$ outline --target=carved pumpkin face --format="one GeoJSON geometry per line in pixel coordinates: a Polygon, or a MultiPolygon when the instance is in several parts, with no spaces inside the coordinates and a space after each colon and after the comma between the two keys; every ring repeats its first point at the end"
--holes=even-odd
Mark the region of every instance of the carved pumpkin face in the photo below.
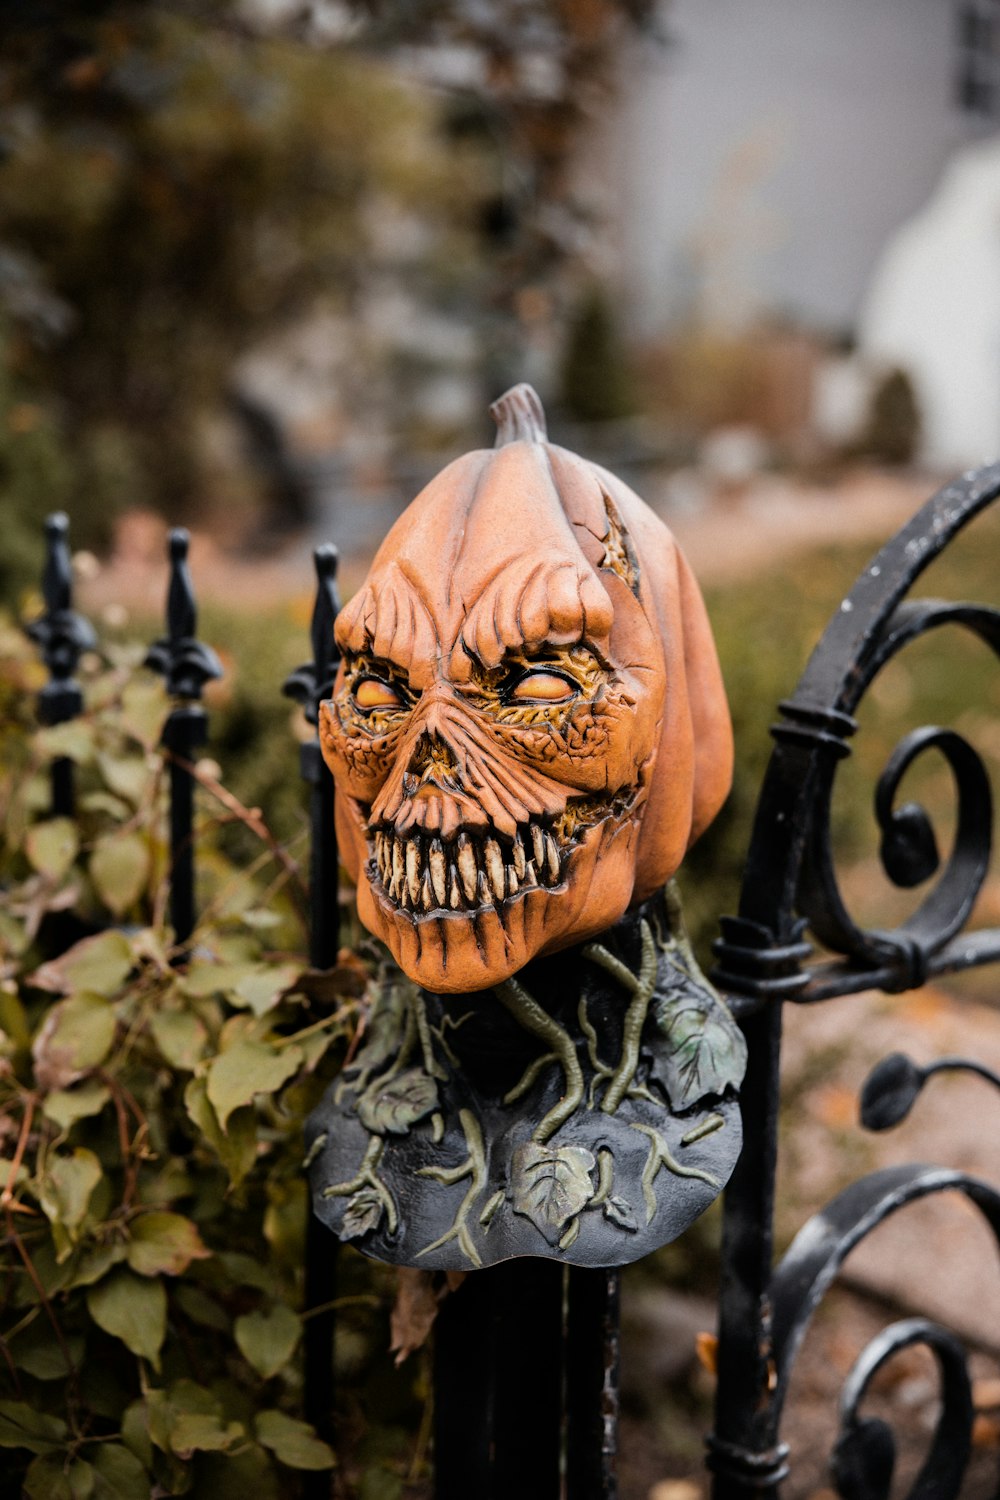
{"type": "Polygon", "coordinates": [[[498,448],[473,452],[451,464],[413,501],[382,543],[366,582],[335,623],[343,659],[331,701],[321,706],[321,744],[337,785],[337,832],[344,861],[358,885],[358,914],[411,978],[436,993],[480,990],[507,978],[533,958],[594,936],[663,885],[722,803],[732,778],[731,729],[716,655],[698,588],[670,533],[636,495],[605,471],[547,442],[540,402],[530,387],[519,386],[497,402],[498,448]]]}

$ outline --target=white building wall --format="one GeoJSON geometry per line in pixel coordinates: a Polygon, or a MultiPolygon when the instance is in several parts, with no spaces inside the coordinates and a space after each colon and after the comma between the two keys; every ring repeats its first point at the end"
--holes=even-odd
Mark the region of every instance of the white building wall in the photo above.
{"type": "Polygon", "coordinates": [[[950,152],[981,128],[954,105],[956,0],[669,0],[663,20],[674,44],[662,49],[649,41],[634,47],[623,68],[620,108],[589,163],[612,224],[609,261],[636,331],[651,332],[695,307],[730,323],[763,311],[786,312],[819,328],[851,328],[880,250],[891,232],[926,200],[950,152]]]}

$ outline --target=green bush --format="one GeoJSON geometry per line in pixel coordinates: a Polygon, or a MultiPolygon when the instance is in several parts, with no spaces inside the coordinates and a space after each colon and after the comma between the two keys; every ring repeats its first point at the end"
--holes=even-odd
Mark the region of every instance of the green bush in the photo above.
{"type": "MultiPolygon", "coordinates": [[[[0,1329],[0,1490],[41,1500],[162,1495],[296,1494],[298,1472],[331,1468],[335,1456],[302,1419],[302,1280],[308,1204],[301,1149],[301,1124],[331,1075],[365,1005],[369,968],[353,955],[321,975],[304,965],[304,894],[298,867],[251,815],[204,770],[197,829],[201,911],[190,958],[179,965],[167,919],[167,866],[160,729],[168,706],[159,683],[136,669],[138,651],[118,647],[110,667],[94,659],[85,673],[87,710],[80,720],[52,728],[34,728],[29,705],[42,673],[16,630],[0,628],[0,699],[5,710],[0,748],[0,1203],[5,1231],[0,1329]],[[65,755],[75,766],[79,813],[73,820],[50,816],[49,766],[65,755]],[[257,858],[235,865],[220,851],[219,830],[234,818],[256,842],[257,858]]],[[[382,1305],[388,1285],[354,1257],[343,1271],[346,1300],[382,1305]]],[[[365,1383],[366,1346],[348,1331],[347,1350],[359,1390],[365,1383]]],[[[391,1424],[412,1396],[417,1372],[400,1378],[388,1409],[391,1424]]],[[[396,1438],[372,1425],[365,1438],[374,1459],[395,1452],[396,1438]]]]}

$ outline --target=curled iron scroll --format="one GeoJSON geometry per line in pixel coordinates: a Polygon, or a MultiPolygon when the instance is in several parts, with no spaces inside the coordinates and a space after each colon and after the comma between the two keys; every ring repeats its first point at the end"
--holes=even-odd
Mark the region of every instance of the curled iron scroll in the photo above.
{"type": "MultiPolygon", "coordinates": [[[[838,887],[830,835],[831,799],[839,760],[828,758],[814,804],[811,834],[806,850],[799,892],[799,907],[816,936],[831,949],[871,966],[899,956],[904,963],[903,980],[919,984],[923,959],[944,947],[964,926],[987,873],[992,845],[992,797],[989,777],[980,755],[961,734],[945,727],[926,726],[908,733],[893,750],[875,790],[874,811],[881,833],[881,860],[886,873],[896,886],[911,888],[936,874],[940,863],[933,828],[924,807],[912,802],[896,807],[896,795],[906,773],[919,758],[934,749],[944,756],[953,774],[957,806],[956,837],[951,855],[938,881],[900,928],[891,933],[862,930],[849,915],[838,887]]],[[[932,629],[948,624],[962,624],[1000,656],[1000,612],[982,607],[928,600],[905,604],[894,613],[852,681],[846,708],[851,714],[877,673],[908,645],[932,629]]]]}
{"type": "Polygon", "coordinates": [[[737,1013],[746,1014],[771,997],[811,1001],[875,985],[888,990],[914,987],[931,974],[1000,958],[1000,930],[960,937],[986,873],[990,855],[991,794],[988,773],[978,753],[954,730],[932,726],[914,731],[898,744],[878,783],[874,801],[888,879],[906,888],[937,874],[937,882],[909,919],[893,932],[865,931],[848,914],[835,875],[830,827],[832,794],[838,763],[850,754],[850,740],[858,728],[853,713],[881,668],[913,641],[946,624],[970,631],[1000,656],[1000,612],[977,604],[926,599],[905,601],[906,593],[955,535],[1000,496],[1000,464],[971,473],[943,489],[884,547],[845,598],[815,650],[792,698],[781,704],[782,720],[773,730],[776,742],[758,806],[739,917],[725,919],[713,978],[739,1000],[737,1013]],[[951,857],[940,873],[936,841],[925,810],[912,803],[896,807],[895,798],[905,771],[933,748],[944,754],[951,768],[957,793],[957,835],[951,857]],[[816,960],[803,942],[804,925],[841,960],[816,960]]]}
{"type": "MultiPolygon", "coordinates": [[[[989,1183],[961,1172],[924,1164],[908,1164],[875,1171],[844,1190],[803,1226],[776,1270],[771,1285],[771,1347],[775,1382],[767,1406],[763,1444],[777,1449],[780,1422],[794,1364],[813,1315],[852,1250],[895,1212],[924,1197],[947,1191],[959,1191],[981,1211],[1000,1249],[1000,1192],[989,1183]]],[[[880,1335],[862,1355],[846,1384],[841,1406],[842,1432],[833,1462],[844,1500],[876,1500],[881,1493],[876,1484],[891,1478],[891,1449],[885,1434],[871,1427],[859,1430],[858,1405],[875,1370],[907,1341],[930,1343],[938,1359],[948,1425],[940,1422],[922,1475],[930,1468],[936,1478],[933,1491],[917,1485],[911,1494],[945,1500],[957,1494],[967,1457],[972,1415],[964,1355],[956,1340],[923,1320],[910,1326],[906,1340],[897,1326],[880,1335]],[[868,1489],[855,1487],[864,1474],[868,1489]]]]}
{"type": "Polygon", "coordinates": [[[844,1385],[840,1407],[840,1433],[831,1458],[831,1469],[841,1500],[888,1500],[895,1464],[895,1441],[890,1426],[879,1419],[861,1417],[860,1407],[869,1386],[878,1371],[901,1350],[921,1343],[934,1354],[940,1378],[941,1406],[928,1454],[909,1493],[911,1500],[949,1500],[958,1495],[970,1454],[973,1413],[972,1392],[964,1350],[951,1333],[928,1320],[916,1318],[900,1321],[883,1330],[865,1349],[855,1363],[844,1385]]]}

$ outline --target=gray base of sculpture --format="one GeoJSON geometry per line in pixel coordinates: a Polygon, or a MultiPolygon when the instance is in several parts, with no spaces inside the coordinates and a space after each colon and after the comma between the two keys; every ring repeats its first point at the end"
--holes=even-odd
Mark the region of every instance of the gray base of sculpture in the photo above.
{"type": "Polygon", "coordinates": [[[306,1126],[314,1210],[336,1235],[382,1261],[431,1269],[465,1270],[526,1254],[583,1266],[614,1266],[632,1262],[679,1235],[717,1197],[735,1165],[742,1141],[737,1092],[747,1056],[742,1033],[698,967],[683,930],[679,899],[672,885],[623,919],[600,940],[536,961],[493,991],[444,997],[420,990],[395,969],[383,976],[362,1049],[325,1096],[306,1126]]]}

